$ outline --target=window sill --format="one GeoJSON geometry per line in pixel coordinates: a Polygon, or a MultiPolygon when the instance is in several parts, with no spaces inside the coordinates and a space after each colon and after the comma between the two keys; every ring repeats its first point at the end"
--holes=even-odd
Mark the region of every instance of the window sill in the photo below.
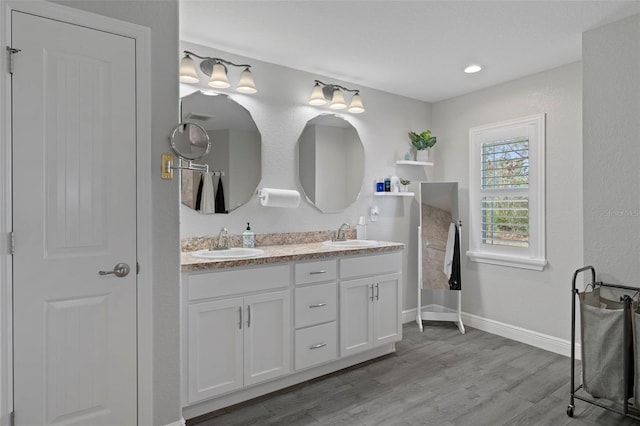
{"type": "Polygon", "coordinates": [[[533,270],[542,271],[547,264],[547,260],[545,259],[528,258],[516,256],[511,256],[499,254],[482,252],[467,251],[466,254],[470,259],[475,262],[526,269],[533,270]]]}

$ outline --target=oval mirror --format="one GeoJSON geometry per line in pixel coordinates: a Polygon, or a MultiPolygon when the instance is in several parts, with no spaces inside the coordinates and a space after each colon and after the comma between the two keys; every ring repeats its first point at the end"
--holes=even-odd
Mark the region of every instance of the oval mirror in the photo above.
{"type": "Polygon", "coordinates": [[[362,186],[364,169],[364,147],[356,130],[349,122],[338,116],[332,115],[320,115],[308,121],[298,141],[298,173],[299,181],[307,200],[324,213],[332,213],[341,212],[357,200],[362,186]]]}
{"type": "Polygon", "coordinates": [[[196,123],[190,122],[182,122],[175,127],[171,135],[169,142],[172,149],[176,155],[186,160],[196,160],[201,158],[210,151],[211,142],[209,136],[204,128],[196,123]]]}
{"type": "MultiPolygon", "coordinates": [[[[197,91],[181,98],[181,112],[183,121],[196,123],[205,130],[211,141],[210,151],[198,160],[198,164],[208,164],[211,175],[215,201],[215,213],[228,213],[248,202],[255,193],[261,178],[261,136],[256,125],[249,112],[242,106],[226,95],[222,94],[213,95],[197,91]]],[[[203,173],[195,171],[183,170],[181,176],[181,200],[183,204],[201,212],[205,212],[199,204],[203,197],[203,173]]]]}

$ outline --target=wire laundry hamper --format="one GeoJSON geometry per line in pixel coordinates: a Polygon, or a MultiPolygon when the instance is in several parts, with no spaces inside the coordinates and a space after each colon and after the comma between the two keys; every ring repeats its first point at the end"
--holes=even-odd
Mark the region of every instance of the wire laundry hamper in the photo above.
{"type": "Polygon", "coordinates": [[[575,271],[572,282],[571,364],[571,390],[570,403],[567,409],[567,415],[573,417],[576,398],[583,401],[640,421],[640,413],[637,409],[640,405],[640,367],[638,363],[640,359],[640,316],[636,311],[637,303],[633,298],[638,295],[639,288],[601,282],[597,282],[595,269],[591,266],[586,266],[575,271]],[[576,298],[580,304],[581,353],[582,365],[582,384],[576,387],[575,380],[576,298]],[[579,274],[590,270],[592,279],[585,287],[585,291],[580,292],[576,287],[576,280],[579,274]],[[621,293],[618,300],[602,297],[601,290],[606,288],[613,292],[621,293]],[[609,400],[615,404],[604,404],[601,399],[609,400]],[[635,399],[630,403],[630,399],[635,393],[635,399]],[[586,291],[590,286],[591,292],[586,291]]]}

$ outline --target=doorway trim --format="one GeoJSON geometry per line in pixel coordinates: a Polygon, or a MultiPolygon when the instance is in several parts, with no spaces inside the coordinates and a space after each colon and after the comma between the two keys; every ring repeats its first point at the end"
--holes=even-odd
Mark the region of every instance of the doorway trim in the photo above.
{"type": "Polygon", "coordinates": [[[1,2],[0,17],[4,31],[0,32],[0,66],[2,73],[0,80],[0,252],[0,426],[8,426],[13,409],[12,284],[12,260],[10,250],[10,233],[12,229],[12,207],[11,97],[11,76],[8,71],[8,55],[5,46],[11,46],[11,14],[14,10],[104,31],[134,39],[136,47],[136,129],[137,145],[136,149],[137,233],[137,258],[140,268],[137,278],[137,390],[138,424],[153,424],[153,282],[151,210],[151,106],[150,102],[151,60],[150,28],[42,0],[26,2],[9,0],[1,2]]]}

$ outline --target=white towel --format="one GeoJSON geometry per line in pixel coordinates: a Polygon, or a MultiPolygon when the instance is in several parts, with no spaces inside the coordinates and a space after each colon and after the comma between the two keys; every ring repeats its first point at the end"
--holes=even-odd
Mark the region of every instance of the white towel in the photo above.
{"type": "Polygon", "coordinates": [[[444,272],[448,280],[451,276],[453,259],[454,253],[456,224],[452,222],[449,228],[447,241],[444,259],[444,272]]]}
{"type": "Polygon", "coordinates": [[[200,212],[203,214],[211,214],[215,212],[215,203],[213,181],[213,172],[203,172],[203,185],[201,207],[200,212]]]}

